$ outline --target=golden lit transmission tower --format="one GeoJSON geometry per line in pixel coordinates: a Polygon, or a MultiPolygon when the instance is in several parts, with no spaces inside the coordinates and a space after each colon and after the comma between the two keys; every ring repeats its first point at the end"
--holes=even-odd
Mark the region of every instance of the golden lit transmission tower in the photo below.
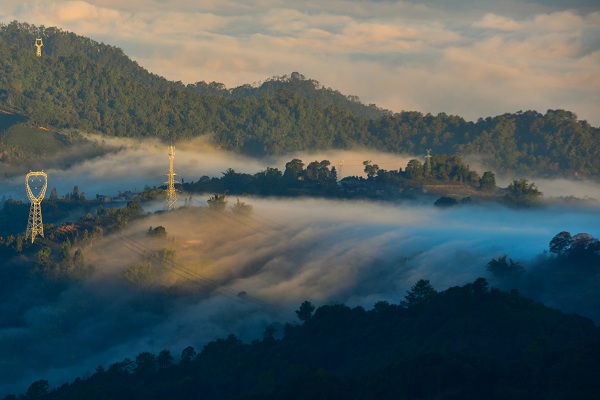
{"type": "Polygon", "coordinates": [[[30,235],[33,244],[35,238],[38,234],[43,237],[44,236],[41,209],[41,201],[43,200],[47,187],[47,174],[43,172],[29,172],[26,176],[26,183],[27,195],[31,202],[30,210],[26,234],[26,240],[30,235]],[[35,190],[40,189],[37,195],[34,194],[31,188],[31,183],[35,184],[34,187],[35,190]]]}
{"type": "Polygon", "coordinates": [[[169,154],[170,166],[169,168],[168,181],[164,183],[167,184],[167,190],[166,188],[167,196],[165,206],[165,210],[172,210],[176,208],[177,204],[177,199],[176,190],[174,186],[175,182],[174,177],[176,175],[174,171],[174,160],[175,150],[174,146],[169,146],[169,154]]]}
{"type": "Polygon", "coordinates": [[[42,53],[41,54],[41,49],[43,45],[42,38],[36,38],[36,42],[35,45],[37,48],[37,49],[36,53],[37,57],[41,57],[42,53]]]}

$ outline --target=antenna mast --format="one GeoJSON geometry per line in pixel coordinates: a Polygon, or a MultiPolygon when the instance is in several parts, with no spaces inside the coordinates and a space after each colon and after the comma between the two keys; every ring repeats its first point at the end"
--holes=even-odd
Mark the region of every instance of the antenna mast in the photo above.
{"type": "Polygon", "coordinates": [[[165,210],[169,211],[175,209],[177,205],[177,197],[176,193],[174,176],[177,175],[174,171],[174,164],[175,146],[169,146],[169,156],[170,164],[169,168],[168,181],[164,183],[167,184],[167,197],[165,205],[165,210]]]}
{"type": "Polygon", "coordinates": [[[35,46],[37,47],[36,54],[37,57],[41,57],[42,54],[41,49],[43,45],[42,38],[36,38],[36,41],[35,46]]]}
{"type": "MultiPolygon", "coordinates": [[[[47,174],[42,171],[40,172],[29,172],[26,176],[26,183],[27,195],[31,202],[30,211],[25,239],[31,236],[31,242],[33,243],[35,238],[38,234],[44,238],[41,208],[41,201],[43,200],[47,187],[47,174]],[[43,180],[43,184],[37,196],[32,191],[30,185],[30,178],[35,178],[39,181],[43,180]]],[[[37,190],[37,187],[33,188],[37,190]]]]}

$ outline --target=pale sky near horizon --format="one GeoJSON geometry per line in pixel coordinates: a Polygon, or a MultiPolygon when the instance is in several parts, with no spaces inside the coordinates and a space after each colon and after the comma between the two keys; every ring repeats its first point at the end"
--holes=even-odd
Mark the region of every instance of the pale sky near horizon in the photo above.
{"type": "Polygon", "coordinates": [[[308,0],[304,1],[272,0],[153,0],[41,1],[3,0],[0,6],[0,22],[5,23],[15,20],[48,27],[53,26],[118,47],[150,72],[187,84],[200,81],[224,83],[228,88],[260,82],[272,76],[288,75],[295,71],[347,95],[356,95],[366,104],[372,103],[395,112],[403,110],[455,114],[470,120],[523,110],[567,109],[596,126],[600,126],[600,2],[596,0],[509,0],[505,1],[475,0],[445,1],[441,0],[407,1],[381,0],[308,0]]]}

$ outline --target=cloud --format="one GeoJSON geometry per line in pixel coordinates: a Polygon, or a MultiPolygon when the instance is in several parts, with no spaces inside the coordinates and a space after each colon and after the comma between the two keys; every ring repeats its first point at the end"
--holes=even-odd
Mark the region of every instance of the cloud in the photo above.
{"type": "Polygon", "coordinates": [[[506,31],[513,31],[519,29],[520,25],[517,21],[501,16],[489,13],[485,14],[482,20],[475,23],[474,26],[487,29],[492,29],[506,31]]]}

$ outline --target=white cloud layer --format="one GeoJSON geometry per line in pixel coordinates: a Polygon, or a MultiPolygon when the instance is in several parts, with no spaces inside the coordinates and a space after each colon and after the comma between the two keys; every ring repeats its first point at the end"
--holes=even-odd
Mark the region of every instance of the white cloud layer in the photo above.
{"type": "Polygon", "coordinates": [[[5,0],[0,6],[0,21],[7,23],[13,20],[58,27],[119,47],[151,72],[186,83],[218,81],[232,87],[298,71],[346,94],[357,95],[366,103],[373,103],[393,111],[414,110],[423,112],[456,114],[471,119],[530,109],[544,112],[548,109],[566,108],[596,126],[600,125],[600,7],[597,3],[583,0],[575,2],[514,0],[506,2],[477,2],[469,0],[451,5],[437,1],[354,1],[346,0],[294,2],[282,0],[168,1],[26,1],[5,0]]]}

